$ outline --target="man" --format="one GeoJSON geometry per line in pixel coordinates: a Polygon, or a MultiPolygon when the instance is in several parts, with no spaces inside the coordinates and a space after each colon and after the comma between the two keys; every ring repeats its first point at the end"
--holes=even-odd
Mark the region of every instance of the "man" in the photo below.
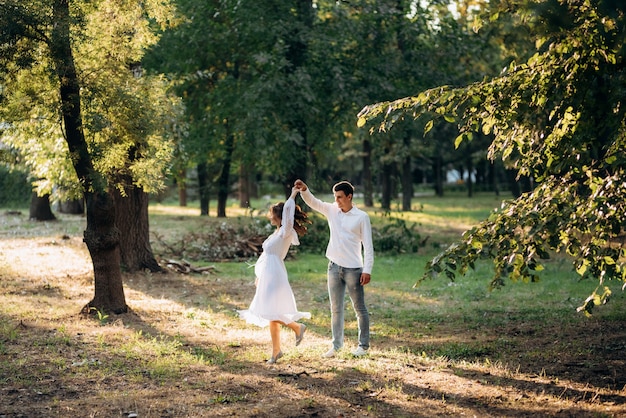
{"type": "Polygon", "coordinates": [[[327,275],[331,311],[332,329],[332,348],[322,356],[327,358],[334,357],[343,346],[344,338],[344,305],[345,293],[347,288],[358,321],[359,337],[358,348],[351,353],[356,356],[364,356],[369,348],[369,316],[364,300],[364,286],[370,282],[374,258],[370,220],[368,214],[353,205],[354,187],[346,180],[333,185],[334,203],[323,202],[315,197],[302,180],[296,180],[295,186],[308,206],[324,215],[327,219],[330,231],[330,236],[326,256],[329,260],[327,275]]]}

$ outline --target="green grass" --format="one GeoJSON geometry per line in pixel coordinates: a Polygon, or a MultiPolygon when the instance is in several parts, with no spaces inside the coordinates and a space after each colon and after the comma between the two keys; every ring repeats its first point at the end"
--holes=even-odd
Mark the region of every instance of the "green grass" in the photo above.
{"type": "MultiPolygon", "coordinates": [[[[549,262],[538,283],[508,282],[501,288],[490,290],[489,283],[493,272],[489,262],[479,263],[476,269],[452,282],[444,276],[433,277],[414,286],[430,256],[425,254],[388,257],[377,257],[370,284],[366,289],[366,300],[371,317],[373,341],[409,340],[422,342],[405,346],[400,342],[398,347],[428,358],[444,358],[449,361],[501,361],[512,351],[524,351],[526,343],[511,336],[511,332],[520,334],[524,342],[533,337],[542,323],[556,328],[583,327],[588,318],[575,311],[595,287],[597,283],[579,280],[564,260],[558,259],[549,262]],[[452,334],[444,341],[430,342],[439,332],[444,328],[452,334]],[[497,330],[506,330],[504,335],[498,335],[497,330]],[[477,339],[467,339],[473,333],[477,339]]],[[[314,312],[314,322],[322,329],[330,325],[328,313],[322,308],[328,305],[325,284],[326,261],[322,255],[304,254],[286,263],[294,289],[311,289],[316,302],[322,307],[314,312]]],[[[615,296],[611,303],[597,310],[594,318],[618,324],[626,319],[626,299],[617,282],[612,285],[615,296]]],[[[541,357],[558,356],[566,349],[589,354],[585,344],[565,340],[538,351],[528,350],[525,355],[541,357]]],[[[346,338],[356,338],[356,325],[352,319],[346,330],[346,338]]],[[[349,307],[346,318],[352,317],[349,307]]]]}

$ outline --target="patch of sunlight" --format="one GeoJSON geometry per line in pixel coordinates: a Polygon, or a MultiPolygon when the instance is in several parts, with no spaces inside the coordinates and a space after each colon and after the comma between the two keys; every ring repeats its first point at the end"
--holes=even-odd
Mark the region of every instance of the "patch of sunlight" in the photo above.
{"type": "MultiPolygon", "coordinates": [[[[442,217],[441,214],[434,213],[414,212],[403,214],[400,218],[408,222],[416,223],[420,224],[420,227],[451,227],[450,217],[442,217]]],[[[470,228],[476,224],[476,220],[470,216],[463,215],[463,216],[454,217],[454,229],[463,230],[470,228]]]]}
{"type": "Polygon", "coordinates": [[[179,206],[175,206],[156,204],[151,204],[149,207],[149,213],[152,214],[168,215],[191,216],[198,216],[200,211],[199,208],[186,206],[186,207],[179,206]]]}
{"type": "Polygon", "coordinates": [[[147,311],[155,311],[172,313],[173,312],[183,312],[187,309],[183,305],[172,300],[164,298],[154,298],[140,291],[133,290],[132,293],[127,295],[128,303],[133,305],[140,306],[147,311]]]}
{"type": "MultiPolygon", "coordinates": [[[[195,206],[184,206],[156,204],[151,204],[148,209],[150,215],[159,215],[182,216],[191,216],[196,217],[200,215],[200,208],[195,206]]],[[[241,216],[247,216],[251,213],[249,208],[242,208],[235,204],[226,207],[226,218],[241,216]]],[[[209,208],[209,213],[208,217],[217,217],[217,208],[209,208]]]]}

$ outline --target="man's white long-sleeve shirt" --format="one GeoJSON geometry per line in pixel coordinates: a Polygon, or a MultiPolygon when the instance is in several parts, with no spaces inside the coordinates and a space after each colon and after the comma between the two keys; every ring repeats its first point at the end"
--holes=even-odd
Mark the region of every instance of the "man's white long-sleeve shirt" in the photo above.
{"type": "Polygon", "coordinates": [[[326,256],[329,260],[342,267],[349,268],[363,268],[363,273],[371,274],[374,260],[374,255],[370,220],[367,213],[353,206],[351,210],[345,213],[340,210],[336,203],[327,203],[316,198],[308,189],[301,192],[301,196],[308,206],[324,215],[328,221],[330,233],[330,237],[326,252],[326,256]]]}

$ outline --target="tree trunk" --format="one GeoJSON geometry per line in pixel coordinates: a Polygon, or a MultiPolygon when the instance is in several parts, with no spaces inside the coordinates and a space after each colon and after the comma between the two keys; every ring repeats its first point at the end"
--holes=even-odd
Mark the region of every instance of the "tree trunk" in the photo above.
{"type": "Polygon", "coordinates": [[[371,143],[368,139],[364,139],[363,144],[363,170],[362,177],[363,175],[364,198],[364,203],[366,207],[374,207],[373,193],[372,166],[372,155],[371,143]]]}
{"type": "Polygon", "coordinates": [[[508,181],[509,187],[513,196],[516,198],[520,197],[522,193],[519,182],[517,180],[516,175],[516,171],[512,169],[506,169],[506,173],[508,181]]]}
{"type": "Polygon", "coordinates": [[[291,156],[283,187],[285,199],[291,194],[291,190],[294,184],[297,179],[306,179],[308,163],[310,156],[308,145],[305,121],[301,119],[290,123],[300,135],[302,143],[291,156]]]}
{"type": "Polygon", "coordinates": [[[241,164],[239,172],[239,199],[241,208],[249,208],[250,206],[251,191],[252,185],[251,178],[251,174],[249,170],[249,166],[245,164],[241,164]]]}
{"type": "Polygon", "coordinates": [[[390,202],[391,204],[392,182],[392,167],[389,163],[384,163],[382,169],[382,190],[381,205],[382,209],[387,210],[391,209],[390,202]]]}
{"type": "Polygon", "coordinates": [[[467,157],[466,161],[468,174],[467,175],[467,185],[468,197],[473,197],[474,193],[474,183],[472,179],[472,173],[474,169],[473,164],[471,153],[471,149],[468,149],[467,157]]]}
{"type": "Polygon", "coordinates": [[[232,160],[232,156],[234,148],[234,135],[227,133],[225,148],[225,155],[222,164],[222,169],[218,183],[218,198],[217,217],[226,217],[226,209],[227,201],[230,189],[230,171],[232,160]]]}
{"type": "Polygon", "coordinates": [[[532,191],[532,185],[531,178],[527,176],[521,176],[517,177],[517,171],[513,169],[508,169],[506,170],[509,181],[509,186],[514,197],[516,198],[520,197],[524,193],[532,191]]]}
{"type": "Polygon", "coordinates": [[[59,203],[58,209],[60,213],[68,214],[83,215],[85,214],[84,199],[73,199],[71,200],[66,200],[59,203]]]}
{"type": "Polygon", "coordinates": [[[187,188],[186,171],[182,169],[179,173],[177,184],[178,188],[179,202],[179,206],[183,207],[187,207],[187,188]]]}
{"type": "Polygon", "coordinates": [[[402,174],[402,211],[411,211],[411,205],[413,193],[412,170],[412,161],[410,156],[406,156],[403,161],[402,174]]]}
{"type": "Polygon", "coordinates": [[[120,245],[120,232],[115,226],[115,203],[113,197],[105,192],[92,193],[87,191],[86,195],[87,209],[87,228],[84,233],[84,239],[92,259],[94,271],[94,279],[95,292],[94,297],[82,310],[86,313],[92,313],[92,311],[109,312],[120,314],[128,311],[128,306],[126,305],[121,272],[120,245]]]}
{"type": "Polygon", "coordinates": [[[498,178],[498,174],[497,176],[498,171],[495,162],[489,162],[488,170],[489,172],[488,176],[490,180],[489,181],[492,186],[496,196],[499,196],[500,194],[498,178]]]}
{"type": "Polygon", "coordinates": [[[106,192],[106,183],[96,171],[84,136],[82,124],[80,89],[71,47],[70,34],[70,13],[68,0],[55,0],[53,4],[53,17],[55,25],[52,31],[50,45],[51,55],[60,84],[61,109],[66,140],[75,170],[84,191],[86,205],[87,225],[83,236],[93,262],[95,296],[82,310],[91,313],[94,309],[103,312],[123,313],[128,310],[125,300],[120,265],[119,240],[119,231],[115,226],[115,212],[114,199],[106,192]]]}
{"type": "Polygon", "coordinates": [[[125,189],[125,197],[116,189],[113,194],[116,211],[115,223],[120,232],[120,252],[121,266],[130,272],[140,271],[146,269],[152,272],[162,272],[163,268],[158,263],[154,257],[150,242],[149,229],[149,220],[148,209],[149,197],[141,188],[134,186],[127,186],[125,189]]]}
{"type": "Polygon", "coordinates": [[[443,198],[444,192],[443,185],[444,183],[443,179],[442,158],[439,154],[434,157],[433,167],[434,175],[434,186],[436,195],[443,198]]]}
{"type": "Polygon", "coordinates": [[[531,177],[529,176],[520,176],[519,180],[520,186],[522,193],[528,193],[532,191],[533,189],[533,182],[531,177]]]}
{"type": "Polygon", "coordinates": [[[29,219],[39,221],[50,221],[57,220],[51,209],[49,198],[49,194],[42,196],[38,196],[36,192],[33,192],[31,198],[29,214],[29,219]]]}
{"type": "Polygon", "coordinates": [[[198,189],[200,200],[200,216],[209,216],[210,198],[210,188],[208,180],[208,169],[206,161],[202,161],[197,165],[198,185],[198,189]]]}

